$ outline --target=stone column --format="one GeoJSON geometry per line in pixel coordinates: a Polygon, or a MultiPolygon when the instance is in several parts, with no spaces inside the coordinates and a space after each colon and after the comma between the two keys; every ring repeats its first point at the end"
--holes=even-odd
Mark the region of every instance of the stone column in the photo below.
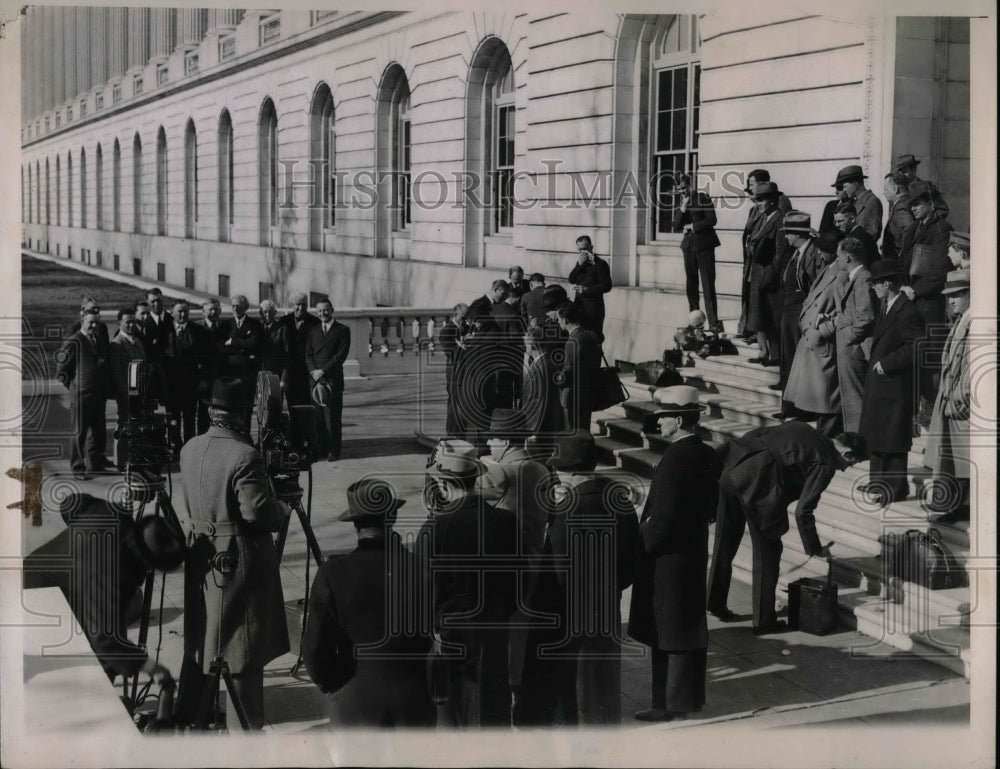
{"type": "Polygon", "coordinates": [[[176,9],[164,8],[155,8],[151,10],[150,38],[151,36],[150,51],[151,58],[159,60],[168,58],[175,46],[176,19],[177,13],[176,9]]]}
{"type": "Polygon", "coordinates": [[[127,65],[128,70],[145,67],[149,57],[149,8],[127,8],[128,18],[127,48],[128,52],[127,65]]]}
{"type": "Polygon", "coordinates": [[[91,48],[95,46],[95,42],[92,38],[92,22],[96,10],[88,7],[76,7],[76,16],[75,44],[76,50],[76,80],[74,93],[71,98],[81,93],[89,92],[93,85],[91,62],[91,48]]]}
{"type": "MultiPolygon", "coordinates": [[[[51,109],[55,101],[55,72],[57,68],[55,46],[55,38],[54,29],[55,15],[53,7],[42,7],[42,35],[43,39],[42,50],[43,60],[42,64],[43,70],[43,96],[41,108],[42,113],[51,109]]],[[[62,60],[62,52],[58,51],[58,64],[61,68],[62,60]]]]}
{"type": "Polygon", "coordinates": [[[207,9],[192,9],[184,8],[178,10],[177,19],[177,32],[176,47],[188,50],[197,47],[207,32],[208,20],[207,9]]]}
{"type": "Polygon", "coordinates": [[[209,32],[214,32],[218,33],[235,29],[244,16],[244,10],[240,9],[211,9],[209,12],[209,32]]]}
{"type": "MultiPolygon", "coordinates": [[[[65,33],[72,25],[75,19],[74,8],[70,7],[54,7],[52,33],[54,38],[52,46],[54,87],[52,100],[53,106],[60,105],[69,98],[68,92],[67,73],[72,67],[67,56],[66,40],[70,36],[65,33]]],[[[75,36],[73,36],[74,43],[75,47],[75,36]]]]}
{"type": "Polygon", "coordinates": [[[92,87],[104,86],[108,79],[108,39],[107,31],[109,22],[107,10],[102,7],[95,7],[90,9],[90,26],[91,32],[89,46],[84,46],[84,51],[89,52],[90,81],[92,87]]]}
{"type": "Polygon", "coordinates": [[[105,11],[107,15],[107,71],[108,79],[121,78],[125,73],[127,57],[126,42],[127,37],[126,28],[127,21],[125,8],[108,7],[105,11]]]}

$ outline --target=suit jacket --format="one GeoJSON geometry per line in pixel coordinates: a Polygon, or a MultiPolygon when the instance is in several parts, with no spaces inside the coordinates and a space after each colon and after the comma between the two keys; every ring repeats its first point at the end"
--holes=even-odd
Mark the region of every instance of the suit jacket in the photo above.
{"type": "Polygon", "coordinates": [[[548,438],[564,430],[564,416],[561,406],[559,385],[557,380],[561,380],[561,371],[552,359],[552,351],[548,350],[543,354],[535,357],[529,367],[522,392],[521,409],[526,421],[525,428],[533,434],[548,438]]]}
{"type": "Polygon", "coordinates": [[[591,389],[596,376],[601,367],[602,357],[600,340],[594,332],[579,327],[570,333],[565,345],[565,360],[559,380],[563,405],[567,405],[571,401],[581,405],[588,411],[591,400],[591,389]]]}
{"type": "Polygon", "coordinates": [[[492,315],[494,303],[488,296],[484,295],[478,298],[470,304],[466,317],[467,321],[471,321],[481,317],[488,317],[492,315]]]}
{"type": "Polygon", "coordinates": [[[881,200],[870,190],[866,189],[853,200],[857,211],[857,225],[866,231],[874,243],[880,237],[882,230],[882,224],[883,208],[881,200]]]}
{"type": "Polygon", "coordinates": [[[82,331],[78,331],[64,341],[57,358],[57,380],[69,389],[71,395],[93,397],[102,399],[107,397],[109,384],[109,345],[95,332],[96,342],[92,342],[82,331]]]}
{"type": "Polygon", "coordinates": [[[829,333],[826,324],[832,324],[838,341],[849,347],[857,347],[871,336],[875,320],[875,311],[871,286],[871,277],[869,271],[862,265],[851,278],[849,271],[841,273],[841,280],[836,284],[834,292],[835,306],[835,317],[824,322],[823,334],[829,333]]]}
{"type": "Polygon", "coordinates": [[[925,336],[925,325],[922,317],[914,305],[904,294],[900,294],[888,311],[880,309],[873,333],[872,347],[864,394],[860,427],[861,434],[867,439],[870,450],[878,452],[907,452],[912,444],[912,421],[914,413],[915,345],[925,336]],[[884,373],[876,373],[875,366],[880,363],[884,373]]]}
{"type": "Polygon", "coordinates": [[[593,261],[588,261],[581,265],[577,263],[572,270],[568,278],[569,282],[580,287],[574,300],[576,305],[583,311],[586,316],[596,322],[603,322],[605,311],[603,294],[612,291],[612,282],[609,263],[603,259],[595,255],[593,261]]]}
{"type": "Polygon", "coordinates": [[[864,247],[863,265],[868,268],[880,257],[876,241],[860,223],[856,223],[855,227],[845,236],[854,238],[860,241],[864,247]]]}
{"type": "Polygon", "coordinates": [[[200,662],[205,673],[219,649],[236,675],[248,668],[261,667],[290,649],[279,569],[271,533],[279,529],[288,511],[275,497],[262,458],[246,436],[224,427],[213,426],[204,434],[191,439],[181,448],[180,467],[186,510],[192,521],[233,525],[233,531],[212,535],[193,533],[189,536],[189,550],[185,568],[184,651],[200,662]],[[218,582],[209,564],[216,552],[230,552],[236,571],[225,581],[218,582]]]}
{"type": "Polygon", "coordinates": [[[801,256],[796,259],[797,249],[790,246],[785,250],[781,262],[780,269],[783,305],[787,308],[802,304],[817,275],[825,267],[826,257],[817,246],[814,239],[810,239],[803,248],[801,256]]]}
{"type": "Polygon", "coordinates": [[[209,328],[207,319],[203,319],[197,322],[208,332],[209,337],[217,351],[222,351],[225,340],[228,338],[226,328],[221,319],[215,322],[211,328],[209,328]]]}
{"type": "Polygon", "coordinates": [[[637,558],[637,570],[633,590],[628,633],[637,640],[658,649],[676,651],[707,648],[706,593],[709,525],[715,518],[719,495],[719,481],[723,467],[715,451],[695,435],[677,440],[668,446],[655,470],[639,524],[642,546],[637,558]]]}
{"type": "Polygon", "coordinates": [[[328,331],[324,334],[321,322],[311,328],[306,343],[305,355],[307,371],[322,370],[325,379],[333,389],[342,391],[344,386],[343,365],[349,355],[351,338],[350,328],[334,320],[328,331]]]}
{"type": "Polygon", "coordinates": [[[905,231],[913,225],[915,221],[905,197],[901,197],[892,203],[882,238],[882,258],[898,260],[905,231]]]}
{"type": "Polygon", "coordinates": [[[689,198],[685,210],[681,211],[679,205],[675,210],[672,223],[674,232],[681,232],[685,225],[691,224],[692,228],[691,232],[682,242],[682,249],[693,251],[709,250],[721,245],[715,230],[717,219],[713,201],[708,195],[702,192],[696,192],[689,198]]]}
{"type": "Polygon", "coordinates": [[[523,318],[516,307],[506,302],[501,302],[493,306],[492,317],[499,327],[501,333],[509,342],[512,348],[520,350],[523,355],[525,347],[524,338],[526,330],[523,318]]]}
{"type": "Polygon", "coordinates": [[[164,312],[158,324],[151,313],[142,324],[142,335],[147,354],[151,360],[157,361],[165,355],[169,339],[173,329],[173,321],[170,315],[164,312]]]}
{"type": "Polygon", "coordinates": [[[947,255],[949,238],[952,227],[948,222],[938,217],[935,212],[926,222],[917,222],[904,232],[899,259],[904,269],[904,274],[918,299],[922,299],[940,296],[946,281],[947,274],[952,268],[947,255]],[[932,258],[928,269],[923,270],[920,274],[911,274],[914,252],[917,246],[925,246],[932,250],[932,258]]]}
{"type": "Polygon", "coordinates": [[[308,370],[305,360],[305,352],[309,334],[312,329],[321,323],[317,317],[307,312],[297,329],[294,313],[290,313],[281,317],[277,322],[285,327],[288,344],[288,354],[285,371],[285,378],[289,385],[300,385],[304,382],[308,384],[309,380],[308,370]]]}
{"type": "Polygon", "coordinates": [[[543,306],[543,302],[544,286],[537,286],[522,297],[520,301],[520,306],[526,325],[530,325],[532,318],[540,325],[546,318],[547,314],[543,306]]]}
{"type": "MultiPolygon", "coordinates": [[[[142,341],[138,338],[131,342],[120,334],[109,344],[109,397],[113,397],[121,403],[127,399],[128,393],[128,368],[130,363],[135,360],[144,361],[146,357],[142,341]]],[[[122,413],[119,418],[124,418],[126,414],[122,413]]]]}
{"type": "Polygon", "coordinates": [[[226,319],[222,322],[222,349],[231,357],[241,357],[258,361],[263,342],[264,330],[263,324],[258,320],[246,315],[238,328],[235,317],[226,319]]]}
{"type": "Polygon", "coordinates": [[[283,325],[276,320],[268,327],[263,325],[263,332],[260,353],[261,368],[276,374],[283,379],[289,354],[290,346],[287,326],[283,325]]]}
{"type": "MultiPolygon", "coordinates": [[[[111,340],[108,327],[103,321],[98,321],[96,335],[103,340],[104,343],[110,343],[111,340]]],[[[71,326],[64,336],[67,338],[80,330],[82,321],[77,320],[71,326]]]]}
{"type": "Polygon", "coordinates": [[[170,359],[170,365],[167,369],[172,381],[175,385],[184,385],[189,391],[192,387],[196,388],[199,381],[209,376],[214,366],[217,354],[210,335],[207,329],[188,320],[181,334],[173,327],[164,351],[165,357],[170,359]]]}

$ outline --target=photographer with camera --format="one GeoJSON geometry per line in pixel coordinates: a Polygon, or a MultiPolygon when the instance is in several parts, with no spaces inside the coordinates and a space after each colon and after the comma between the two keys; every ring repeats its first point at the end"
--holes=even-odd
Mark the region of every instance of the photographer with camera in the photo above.
{"type": "Polygon", "coordinates": [[[279,530],[290,510],[275,495],[261,455],[252,444],[248,434],[254,394],[240,378],[216,379],[208,405],[210,429],[186,443],[181,451],[180,466],[185,502],[190,521],[189,551],[185,569],[184,657],[177,715],[194,722],[205,682],[204,674],[214,673],[222,661],[233,675],[233,688],[252,730],[263,727],[263,666],[290,650],[278,561],[271,533],[279,530]]]}

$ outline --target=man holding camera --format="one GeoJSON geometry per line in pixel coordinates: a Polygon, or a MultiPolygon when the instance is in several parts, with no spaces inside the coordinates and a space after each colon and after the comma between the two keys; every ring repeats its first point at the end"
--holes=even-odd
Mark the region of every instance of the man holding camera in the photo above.
{"type": "Polygon", "coordinates": [[[178,712],[193,721],[210,666],[218,657],[224,659],[233,675],[236,693],[252,730],[263,727],[263,669],[267,663],[290,650],[279,569],[271,532],[278,531],[290,511],[275,495],[262,458],[247,436],[253,403],[251,389],[238,378],[220,378],[215,381],[208,405],[210,430],[186,443],[181,451],[180,466],[185,502],[190,519],[189,551],[185,569],[184,658],[178,712]]]}
{"type": "Polygon", "coordinates": [[[583,327],[596,333],[602,343],[604,338],[603,329],[605,310],[603,295],[610,292],[612,288],[612,280],[608,262],[595,255],[590,237],[582,234],[576,241],[576,247],[578,254],[578,261],[568,277],[569,282],[573,284],[574,302],[581,312],[583,327]]]}

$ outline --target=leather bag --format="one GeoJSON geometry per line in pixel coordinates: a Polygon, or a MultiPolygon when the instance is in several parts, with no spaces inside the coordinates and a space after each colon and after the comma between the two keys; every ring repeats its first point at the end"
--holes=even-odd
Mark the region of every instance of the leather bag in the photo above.
{"type": "Polygon", "coordinates": [[[966,574],[942,539],[939,530],[931,527],[927,532],[911,529],[904,533],[892,532],[880,536],[879,541],[882,547],[882,559],[889,576],[912,582],[932,590],[947,589],[964,585],[966,574]]]}
{"type": "Polygon", "coordinates": [[[623,402],[629,398],[629,393],[620,381],[620,369],[610,366],[602,353],[605,366],[600,369],[591,388],[592,396],[592,411],[601,411],[623,402]]]}

